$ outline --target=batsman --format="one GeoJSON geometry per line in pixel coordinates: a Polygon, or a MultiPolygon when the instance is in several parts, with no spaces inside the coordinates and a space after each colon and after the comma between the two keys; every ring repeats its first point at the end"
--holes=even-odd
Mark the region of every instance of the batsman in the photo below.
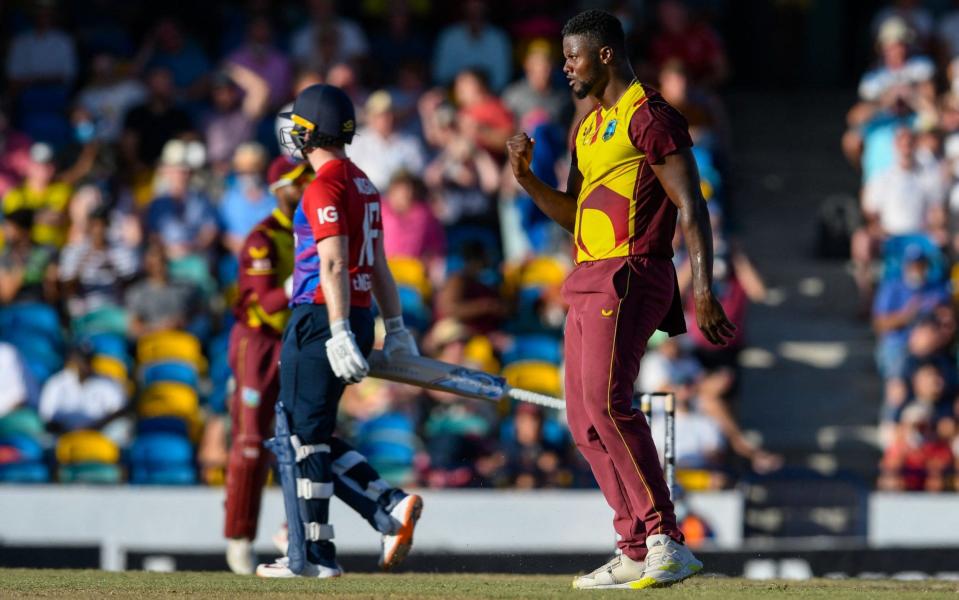
{"type": "Polygon", "coordinates": [[[280,114],[293,123],[282,131],[284,144],[308,161],[315,174],[293,216],[294,264],[291,299],[292,313],[284,331],[280,359],[280,393],[276,413],[276,437],[269,442],[277,457],[289,529],[288,556],[257,568],[257,575],[276,578],[303,577],[329,578],[343,574],[337,561],[329,501],[334,492],[383,534],[381,566],[389,570],[403,560],[411,547],[414,528],[422,510],[422,498],[389,486],[355,449],[334,435],[339,400],[347,384],[359,382],[368,372],[367,360],[374,341],[374,321],[371,306],[374,295],[386,327],[384,355],[419,355],[414,339],[404,326],[398,292],[384,256],[379,192],[364,173],[347,158],[344,149],[355,133],[355,112],[350,99],[337,87],[319,84],[303,89],[295,100],[292,112],[280,114]]]}
{"type": "Polygon", "coordinates": [[[710,224],[685,119],[654,90],[637,81],[628,60],[623,29],[616,16],[592,9],[570,19],[563,28],[564,70],[573,93],[581,100],[592,96],[597,104],[576,127],[571,168],[565,192],[547,186],[530,171],[534,141],[522,133],[508,139],[507,150],[514,176],[543,212],[574,235],[576,265],[562,287],[569,308],[565,334],[567,416],[571,433],[613,511],[621,554],[593,572],[574,579],[573,587],[585,589],[658,587],[678,582],[701,571],[702,565],[685,546],[647,421],[632,405],[633,388],[647,341],[657,328],[674,335],[686,332],[672,259],[672,241],[678,217],[691,260],[698,327],[713,344],[722,344],[735,330],[711,290],[712,258],[710,224]]]}

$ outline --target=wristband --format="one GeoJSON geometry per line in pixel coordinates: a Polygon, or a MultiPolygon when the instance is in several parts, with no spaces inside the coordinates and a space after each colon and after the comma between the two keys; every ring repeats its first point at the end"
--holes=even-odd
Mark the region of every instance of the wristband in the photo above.
{"type": "Polygon", "coordinates": [[[402,315],[384,319],[385,328],[388,333],[394,333],[405,329],[404,321],[402,315]]]}
{"type": "Polygon", "coordinates": [[[351,333],[349,321],[348,319],[341,319],[330,324],[331,335],[337,335],[341,333],[351,333]]]}

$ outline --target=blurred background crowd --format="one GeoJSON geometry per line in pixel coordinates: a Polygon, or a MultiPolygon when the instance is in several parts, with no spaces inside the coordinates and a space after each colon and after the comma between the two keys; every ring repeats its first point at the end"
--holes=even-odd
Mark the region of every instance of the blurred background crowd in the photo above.
{"type": "MultiPolygon", "coordinates": [[[[305,86],[322,81],[344,88],[357,106],[360,128],[348,152],[382,193],[386,251],[401,290],[407,324],[415,328],[424,354],[504,375],[512,384],[561,397],[563,307],[558,288],[572,265],[570,242],[521,192],[504,164],[504,140],[519,129],[537,139],[532,169],[545,181],[563,187],[569,166],[568,132],[592,106],[572,98],[561,71],[560,28],[579,5],[535,0],[492,5],[482,0],[443,4],[421,0],[206,2],[198,12],[109,0],[7,2],[3,11],[4,83],[0,103],[0,190],[3,214],[0,287],[0,480],[221,484],[229,433],[224,411],[231,384],[226,352],[237,273],[236,253],[249,230],[276,206],[265,179],[266,165],[278,154],[276,114],[305,86]]],[[[607,2],[626,26],[635,69],[687,117],[713,222],[716,290],[740,331],[729,348],[715,349],[698,334],[688,301],[689,336],[652,340],[636,390],[676,393],[680,481],[688,490],[730,486],[744,469],[768,472],[782,463],[737,427],[738,357],[748,331],[746,308],[766,295],[763,279],[729,233],[737,222],[730,190],[729,128],[720,94],[730,63],[708,2],[607,2]]],[[[572,445],[562,417],[532,406],[494,405],[369,379],[349,389],[342,402],[341,429],[392,483],[436,487],[592,487],[590,473],[572,445]]],[[[935,83],[946,76],[953,21],[934,24],[919,11],[888,24],[877,21],[883,67],[863,80],[863,103],[850,114],[867,175],[912,184],[924,194],[905,225],[876,197],[877,220],[863,231],[875,251],[888,235],[930,233],[924,270],[931,285],[948,277],[947,165],[959,155],[959,138],[943,144],[939,132],[959,127],[959,107],[951,91],[937,97],[935,83]]],[[[888,417],[952,414],[951,404],[919,394],[922,384],[944,397],[956,384],[955,366],[941,355],[955,325],[945,316],[949,295],[928,290],[919,303],[899,302],[924,319],[911,335],[900,324],[887,328],[901,355],[891,371],[888,417]],[[905,371],[907,350],[927,353],[921,367],[905,371]]],[[[689,293],[689,264],[677,235],[676,262],[684,295],[689,293]]],[[[929,427],[928,435],[954,435],[954,424],[929,427]]]]}
{"type": "Polygon", "coordinates": [[[857,102],[849,109],[842,147],[849,162],[861,172],[859,220],[851,239],[852,270],[859,292],[861,317],[871,319],[876,338],[875,361],[884,384],[879,421],[879,437],[883,450],[878,486],[886,490],[954,490],[959,441],[957,429],[959,380],[956,364],[956,292],[959,279],[959,220],[959,7],[933,13],[919,1],[894,1],[875,15],[870,32],[875,51],[874,64],[859,81],[857,102]]]}

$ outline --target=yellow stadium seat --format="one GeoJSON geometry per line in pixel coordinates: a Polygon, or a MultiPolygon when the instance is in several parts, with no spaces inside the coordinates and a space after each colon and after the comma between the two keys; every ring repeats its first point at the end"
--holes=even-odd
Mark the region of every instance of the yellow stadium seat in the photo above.
{"type": "Polygon", "coordinates": [[[529,261],[522,267],[519,276],[519,288],[561,286],[568,273],[568,267],[558,259],[547,256],[540,256],[529,261]]]}
{"type": "Polygon", "coordinates": [[[99,432],[91,430],[77,430],[63,435],[58,439],[56,447],[56,457],[59,464],[66,465],[77,463],[94,463],[115,464],[119,461],[120,453],[118,448],[114,442],[99,432]]]}
{"type": "Polygon", "coordinates": [[[429,298],[432,291],[426,267],[422,261],[414,257],[393,257],[388,260],[388,264],[395,280],[398,285],[410,287],[417,290],[424,298],[429,298]]]}
{"type": "Polygon", "coordinates": [[[142,364],[150,362],[166,360],[178,360],[190,363],[197,367],[198,371],[205,372],[207,359],[203,356],[201,342],[194,336],[188,332],[171,330],[151,333],[144,336],[137,343],[137,361],[142,364]]]}
{"type": "Polygon", "coordinates": [[[94,356],[92,360],[92,371],[98,375],[113,379],[125,385],[128,380],[128,374],[127,365],[122,361],[114,357],[107,355],[100,354],[94,356]]]}
{"type": "Polygon", "coordinates": [[[192,418],[199,412],[199,403],[197,393],[192,387],[186,384],[175,382],[158,382],[148,387],[141,396],[139,404],[139,416],[146,418],[162,416],[173,416],[188,419],[192,418]]]}
{"type": "Polygon", "coordinates": [[[467,342],[464,348],[464,360],[468,365],[489,373],[495,373],[499,371],[500,365],[495,357],[493,345],[489,338],[483,335],[476,335],[467,342]]]}
{"type": "Polygon", "coordinates": [[[716,487],[713,483],[714,477],[713,473],[707,470],[695,469],[677,469],[676,474],[677,481],[685,491],[690,492],[711,490],[716,487]]]}
{"type": "Polygon", "coordinates": [[[562,391],[562,384],[560,370],[556,365],[543,361],[530,360],[511,363],[504,368],[502,374],[511,386],[529,390],[553,396],[560,396],[562,391]]]}

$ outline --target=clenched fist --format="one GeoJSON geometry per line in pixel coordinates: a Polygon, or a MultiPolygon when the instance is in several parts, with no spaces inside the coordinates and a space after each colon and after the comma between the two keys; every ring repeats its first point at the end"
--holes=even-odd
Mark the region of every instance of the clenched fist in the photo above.
{"type": "Polygon", "coordinates": [[[511,167],[515,177],[519,180],[530,173],[530,165],[532,158],[535,141],[529,137],[526,133],[521,132],[511,137],[507,140],[507,151],[511,167]]]}

